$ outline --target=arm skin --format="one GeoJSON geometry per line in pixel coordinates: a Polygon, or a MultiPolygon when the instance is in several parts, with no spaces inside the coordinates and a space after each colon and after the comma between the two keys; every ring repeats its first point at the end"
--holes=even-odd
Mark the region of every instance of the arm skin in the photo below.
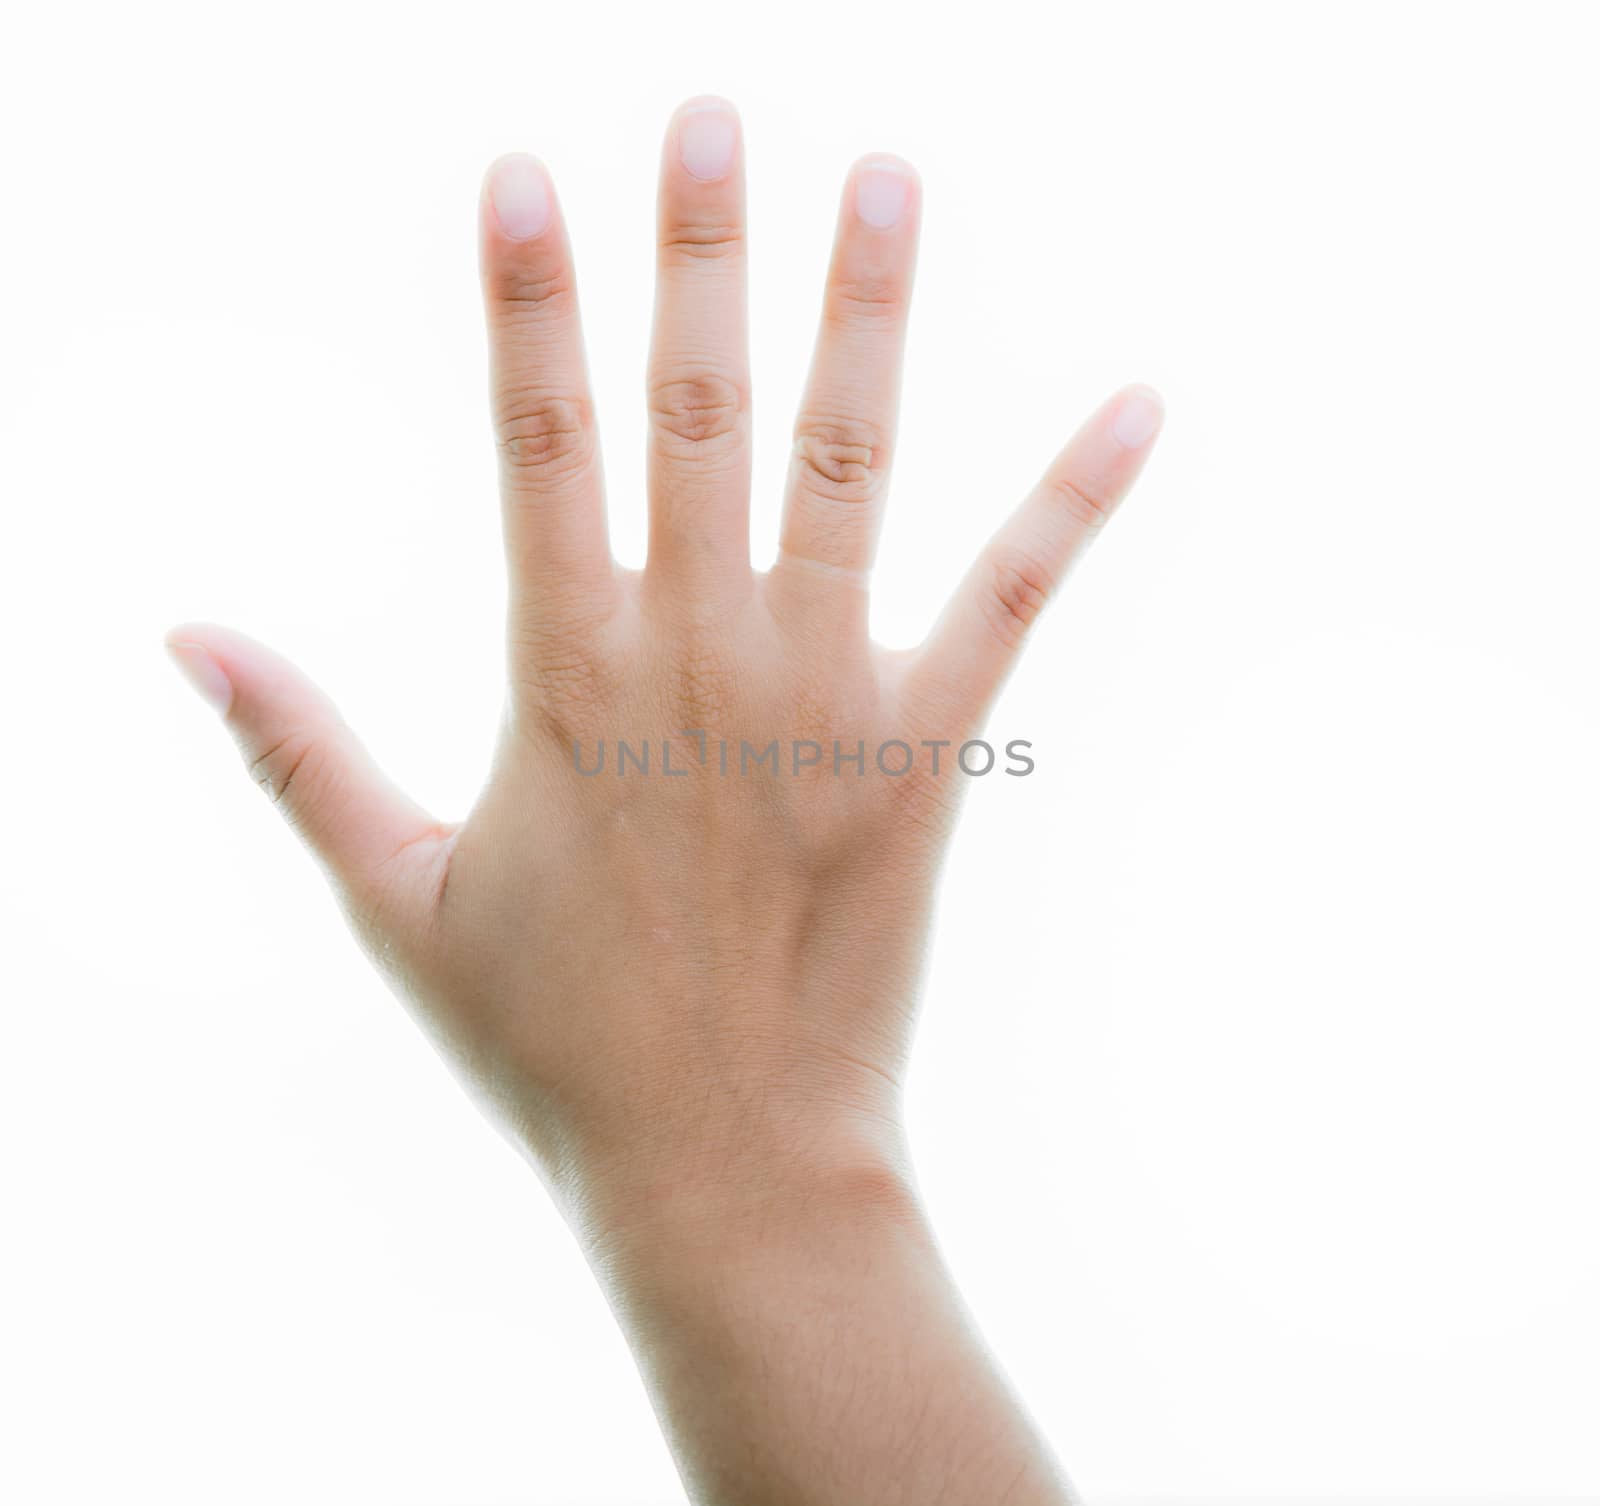
{"type": "Polygon", "coordinates": [[[627,1333],[693,1500],[723,1506],[868,1506],[1067,1502],[1070,1488],[973,1333],[913,1194],[902,1133],[901,1092],[934,885],[963,781],[921,754],[903,777],[821,765],[739,775],[740,742],[908,743],[973,737],[1052,587],[1134,481],[1161,421],[1158,399],[1138,386],[1120,391],[1083,425],[988,546],[921,649],[888,654],[867,638],[865,585],[884,503],[920,200],[916,175],[897,158],[863,158],[846,181],[813,367],[795,430],[779,558],[765,575],[749,567],[750,451],[742,143],[726,101],[695,99],[672,118],[662,159],[656,312],[649,369],[649,564],[633,573],[611,561],[567,235],[547,172],[531,157],[504,158],[490,170],[479,214],[508,563],[508,701],[492,776],[465,822],[437,823],[384,781],[327,701],[294,669],[250,639],[208,624],[175,629],[167,641],[179,665],[225,718],[252,772],[324,865],[360,940],[470,1090],[539,1172],[570,1222],[627,1333]],[[656,744],[651,776],[582,775],[574,764],[624,737],[656,744]],[[717,770],[720,741],[735,749],[732,775],[717,770]],[[680,776],[660,769],[663,739],[680,776]]]}
{"type": "Polygon", "coordinates": [[[606,1242],[598,1268],[636,1352],[693,1500],[709,1502],[1061,1502],[1073,1499],[1045,1447],[1021,1413],[973,1332],[895,1157],[880,1146],[864,1145],[787,1165],[765,1157],[763,1184],[732,1200],[724,1187],[698,1208],[649,1217],[606,1242]]]}

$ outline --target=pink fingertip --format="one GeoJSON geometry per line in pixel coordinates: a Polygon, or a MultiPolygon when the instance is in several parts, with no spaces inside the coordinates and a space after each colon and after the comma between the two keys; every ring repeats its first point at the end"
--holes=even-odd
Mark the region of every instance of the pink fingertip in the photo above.
{"type": "Polygon", "coordinates": [[[515,241],[530,240],[542,233],[551,222],[553,205],[549,178],[538,160],[526,154],[512,154],[501,158],[491,166],[488,176],[489,199],[499,228],[508,239],[515,241]]]}
{"type": "Polygon", "coordinates": [[[226,715],[233,701],[233,684],[220,665],[202,645],[177,635],[182,630],[176,630],[165,639],[165,646],[174,663],[199,696],[220,715],[226,715]]]}
{"type": "Polygon", "coordinates": [[[1126,449],[1134,450],[1142,448],[1152,440],[1160,427],[1164,416],[1164,406],[1160,397],[1153,389],[1140,385],[1128,389],[1123,396],[1112,424],[1112,436],[1126,449]]]}
{"type": "Polygon", "coordinates": [[[680,161],[690,175],[701,182],[714,182],[726,177],[733,169],[738,144],[738,116],[727,100],[708,99],[682,110],[678,126],[678,146],[680,161]]]}
{"type": "Polygon", "coordinates": [[[855,209],[861,220],[875,229],[885,230],[893,228],[904,215],[911,196],[912,178],[906,166],[894,158],[873,159],[860,167],[855,179],[855,209]]]}

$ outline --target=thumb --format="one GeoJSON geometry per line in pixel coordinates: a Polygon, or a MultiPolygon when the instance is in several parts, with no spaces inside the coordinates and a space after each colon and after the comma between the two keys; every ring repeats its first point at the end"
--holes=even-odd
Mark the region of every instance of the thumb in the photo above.
{"type": "Polygon", "coordinates": [[[430,869],[440,875],[452,830],[433,819],[385,778],[328,698],[289,662],[243,634],[212,624],[195,623],[173,628],[164,642],[175,663],[196,690],[220,714],[239,745],[251,775],[358,908],[368,915],[389,904],[430,869]]]}

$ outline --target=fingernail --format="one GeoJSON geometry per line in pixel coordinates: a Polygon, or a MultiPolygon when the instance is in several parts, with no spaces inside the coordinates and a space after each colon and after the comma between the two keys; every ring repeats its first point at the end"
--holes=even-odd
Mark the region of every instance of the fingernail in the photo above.
{"type": "Polygon", "coordinates": [[[220,715],[225,715],[231,705],[234,691],[231,682],[215,659],[200,645],[192,642],[168,640],[165,645],[174,663],[199,695],[220,715]]]}
{"type": "Polygon", "coordinates": [[[892,228],[904,214],[910,195],[910,179],[905,170],[897,164],[884,162],[867,165],[857,172],[855,187],[855,202],[857,215],[867,224],[878,229],[892,228]]]}
{"type": "Polygon", "coordinates": [[[722,102],[695,107],[684,112],[678,126],[678,148],[682,166],[697,180],[709,182],[724,178],[732,170],[737,142],[737,122],[732,108],[722,102]]]}
{"type": "Polygon", "coordinates": [[[489,170],[489,192],[494,214],[502,232],[511,240],[522,241],[532,239],[544,231],[550,223],[552,210],[550,187],[546,173],[536,158],[525,154],[515,154],[500,158],[489,170]]]}
{"type": "Polygon", "coordinates": [[[1112,432],[1119,444],[1128,449],[1139,449],[1150,441],[1160,426],[1164,411],[1160,398],[1151,388],[1137,387],[1130,390],[1124,398],[1113,422],[1112,432]]]}

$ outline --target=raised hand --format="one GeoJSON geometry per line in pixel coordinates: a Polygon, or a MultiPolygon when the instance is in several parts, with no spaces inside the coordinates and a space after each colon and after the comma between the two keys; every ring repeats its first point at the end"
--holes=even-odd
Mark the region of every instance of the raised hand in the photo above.
{"type": "Polygon", "coordinates": [[[372,956],[490,1112],[542,1172],[585,1246],[632,1341],[695,1499],[733,1502],[1062,1501],[1065,1484],[972,1337],[915,1205],[900,1132],[900,1091],[936,870],[969,767],[1020,768],[1023,755],[975,742],[990,704],[1056,583],[1133,483],[1161,422],[1157,398],[1140,386],[1117,393],[1078,430],[976,562],[924,645],[909,654],[880,651],[867,637],[867,586],[889,481],[920,197],[913,169],[889,156],[862,159],[846,180],[815,355],[787,469],[780,555],[765,574],[751,570],[745,208],[739,120],[727,102],[699,98],[673,117],[662,158],[656,311],[649,368],[649,562],[637,573],[613,563],[568,238],[549,175],[533,157],[505,157],[489,170],[480,216],[509,587],[508,704],[492,776],[465,823],[436,822],[386,782],[326,700],[292,667],[248,638],[204,624],[168,636],[175,658],[224,716],[254,777],[322,861],[372,956]]]}

